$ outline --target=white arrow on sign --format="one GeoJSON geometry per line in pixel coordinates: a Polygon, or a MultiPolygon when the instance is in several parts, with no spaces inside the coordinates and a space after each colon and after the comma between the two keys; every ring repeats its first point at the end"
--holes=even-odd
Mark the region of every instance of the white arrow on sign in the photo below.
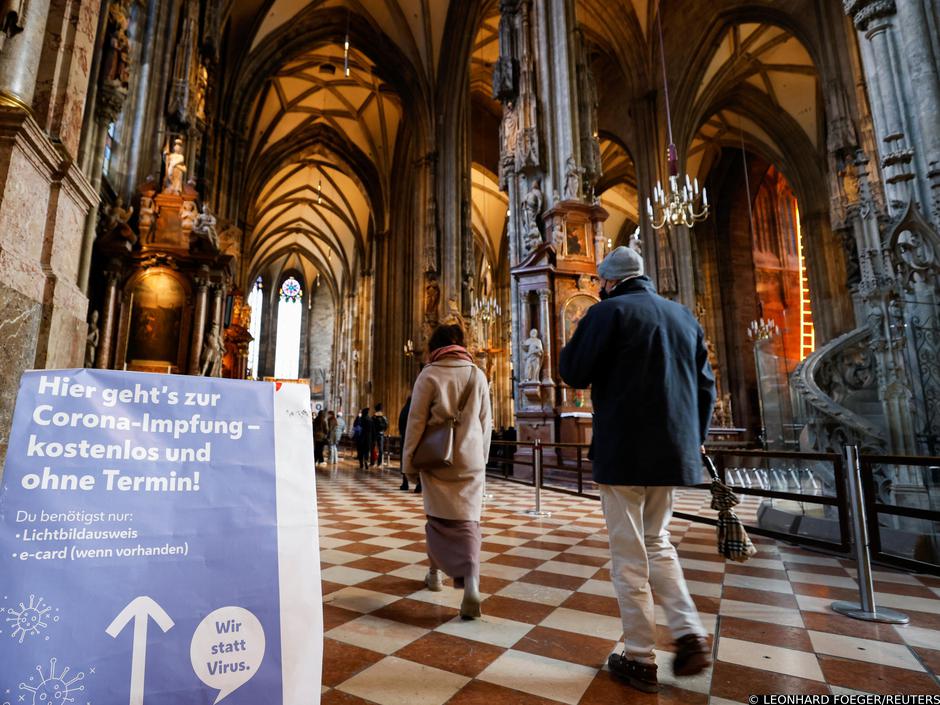
{"type": "Polygon", "coordinates": [[[130,621],[134,620],[130,692],[129,705],[144,705],[144,690],[148,621],[152,618],[164,633],[174,626],[174,622],[164,610],[149,596],[139,596],[130,602],[118,615],[106,629],[106,633],[115,639],[130,621]]]}

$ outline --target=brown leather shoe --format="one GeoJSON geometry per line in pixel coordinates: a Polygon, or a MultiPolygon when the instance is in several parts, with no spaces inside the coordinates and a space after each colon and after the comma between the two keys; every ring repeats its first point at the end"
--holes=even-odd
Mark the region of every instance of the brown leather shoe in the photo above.
{"type": "Polygon", "coordinates": [[[626,658],[625,654],[610,654],[608,661],[608,665],[612,674],[636,689],[648,693],[656,693],[660,690],[657,678],[657,666],[653,664],[648,664],[630,660],[626,658]]]}
{"type": "Polygon", "coordinates": [[[676,676],[693,676],[703,671],[711,665],[711,651],[706,637],[692,634],[680,638],[676,642],[676,655],[673,664],[673,671],[676,676]]]}

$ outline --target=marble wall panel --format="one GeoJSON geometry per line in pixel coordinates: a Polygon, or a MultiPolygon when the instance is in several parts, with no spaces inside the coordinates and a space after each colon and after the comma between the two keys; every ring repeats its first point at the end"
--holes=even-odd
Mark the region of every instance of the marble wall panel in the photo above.
{"type": "MultiPolygon", "coordinates": [[[[33,367],[38,335],[42,313],[40,303],[26,296],[5,284],[5,277],[0,276],[0,342],[0,367],[4,381],[0,386],[0,463],[4,459],[8,444],[14,406],[20,377],[24,371],[33,367]]],[[[0,480],[2,480],[2,470],[0,470],[0,480]]]]}
{"type": "Polygon", "coordinates": [[[39,165],[18,142],[0,139],[0,172],[5,172],[3,182],[0,186],[0,278],[6,284],[38,302],[42,300],[45,277],[40,267],[49,200],[50,186],[49,177],[40,171],[39,165]]]}
{"type": "Polygon", "coordinates": [[[48,134],[57,138],[71,158],[77,157],[82,130],[83,116],[92,61],[100,4],[94,0],[51,0],[42,57],[40,63],[33,106],[38,119],[48,134]]]}

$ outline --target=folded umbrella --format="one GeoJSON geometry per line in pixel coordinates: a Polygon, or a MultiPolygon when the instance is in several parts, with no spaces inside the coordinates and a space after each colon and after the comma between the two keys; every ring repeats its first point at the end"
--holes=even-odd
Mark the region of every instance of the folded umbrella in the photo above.
{"type": "Polygon", "coordinates": [[[708,455],[703,454],[703,459],[711,477],[711,508],[718,512],[717,535],[717,547],[718,553],[730,560],[738,562],[745,562],[758,551],[751,541],[741,521],[731,509],[741,502],[737,495],[720,478],[712,460],[708,455]]]}

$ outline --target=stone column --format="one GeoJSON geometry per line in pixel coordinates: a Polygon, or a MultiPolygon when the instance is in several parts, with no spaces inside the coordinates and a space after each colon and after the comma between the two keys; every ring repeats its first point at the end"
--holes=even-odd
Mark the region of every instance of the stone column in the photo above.
{"type": "Polygon", "coordinates": [[[933,54],[929,35],[930,27],[925,11],[925,2],[921,0],[896,0],[898,22],[903,53],[906,58],[910,81],[913,88],[911,95],[914,117],[918,123],[921,140],[920,147],[927,165],[927,175],[931,192],[931,202],[924,205],[925,216],[932,216],[935,227],[940,228],[940,76],[938,72],[939,57],[933,54]]]}
{"type": "Polygon", "coordinates": [[[121,274],[115,270],[107,270],[105,276],[107,281],[99,346],[96,354],[95,367],[99,369],[110,369],[114,335],[117,303],[118,299],[117,290],[117,284],[121,274]]]}
{"type": "Polygon", "coordinates": [[[20,19],[22,30],[5,38],[0,56],[0,93],[25,107],[32,106],[46,26],[46,19],[49,12],[49,0],[30,0],[25,18],[20,19]]]}
{"type": "Polygon", "coordinates": [[[897,31],[894,25],[896,8],[895,0],[845,0],[844,6],[859,33],[865,75],[868,81],[884,177],[888,206],[892,213],[899,213],[910,197],[910,182],[914,177],[911,169],[914,156],[904,118],[908,112],[902,78],[906,72],[897,60],[897,31]]]}
{"type": "MultiPolygon", "coordinates": [[[[96,130],[91,161],[91,173],[88,175],[92,186],[96,193],[100,192],[105,149],[107,142],[109,125],[116,120],[122,109],[127,92],[105,87],[100,87],[95,115],[96,130]]],[[[93,207],[85,218],[84,233],[79,263],[78,287],[87,294],[90,269],[98,219],[98,209],[93,207]]]]}
{"type": "Polygon", "coordinates": [[[226,288],[224,283],[219,282],[212,285],[213,296],[212,309],[212,316],[210,324],[218,326],[218,331],[221,336],[224,326],[224,296],[226,288]]]}
{"type": "Polygon", "coordinates": [[[195,281],[197,288],[194,316],[191,337],[190,356],[188,374],[193,375],[200,375],[200,360],[207,314],[207,290],[209,283],[205,277],[197,277],[195,281]]]}
{"type": "Polygon", "coordinates": [[[545,350],[545,357],[542,368],[542,384],[554,384],[552,365],[553,355],[553,351],[552,342],[553,338],[552,331],[552,316],[550,304],[552,293],[549,289],[541,289],[538,291],[540,306],[540,316],[542,323],[542,328],[541,333],[545,350]]]}

